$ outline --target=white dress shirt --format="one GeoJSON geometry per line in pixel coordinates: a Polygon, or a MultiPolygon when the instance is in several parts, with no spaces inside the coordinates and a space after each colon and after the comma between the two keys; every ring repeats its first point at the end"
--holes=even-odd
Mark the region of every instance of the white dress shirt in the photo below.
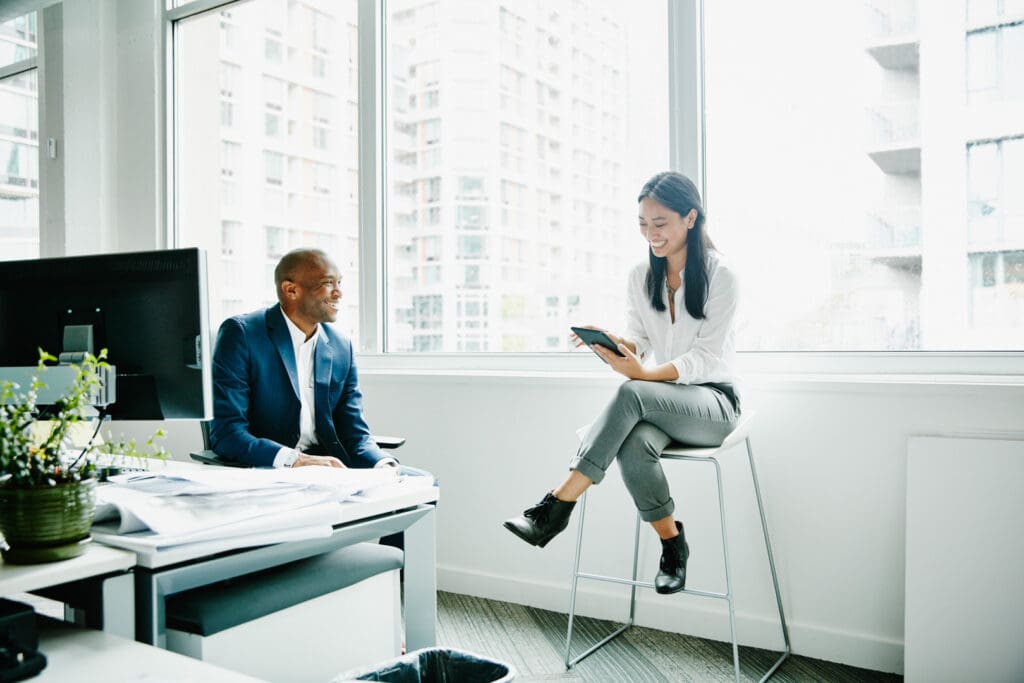
{"type": "MultiPolygon", "coordinates": [[[[628,284],[627,329],[624,338],[634,343],[639,357],[644,361],[652,355],[657,364],[669,362],[677,369],[678,377],[675,382],[680,384],[731,383],[735,382],[735,336],[734,323],[738,300],[738,284],[734,273],[714,250],[708,250],[706,260],[709,282],[708,298],[705,307],[705,319],[698,320],[689,315],[685,307],[685,280],[676,293],[674,302],[676,321],[672,322],[670,310],[656,311],[651,305],[645,284],[649,263],[639,264],[631,271],[628,284]]],[[[667,292],[662,297],[667,300],[667,292]]]]}
{"type": "MultiPolygon", "coordinates": [[[[283,467],[293,465],[296,455],[295,451],[301,451],[318,444],[314,415],[315,401],[314,390],[315,384],[314,359],[317,342],[324,334],[319,323],[314,334],[307,340],[304,332],[285,314],[284,318],[291,337],[296,365],[297,377],[300,393],[300,414],[299,419],[300,433],[298,442],[294,448],[282,447],[277,453],[273,462],[273,467],[283,467]]],[[[387,465],[397,465],[395,458],[385,457],[376,463],[375,467],[387,465]]]]}

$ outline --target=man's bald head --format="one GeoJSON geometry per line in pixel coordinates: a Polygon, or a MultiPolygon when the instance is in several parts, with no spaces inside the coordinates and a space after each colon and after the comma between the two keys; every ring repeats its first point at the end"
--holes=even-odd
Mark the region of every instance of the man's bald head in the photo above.
{"type": "Polygon", "coordinates": [[[275,268],[274,274],[275,284],[279,301],[283,302],[282,283],[286,281],[294,282],[301,278],[304,271],[311,267],[322,265],[330,261],[326,253],[318,249],[299,248],[291,251],[284,255],[275,268]]]}
{"type": "Polygon", "coordinates": [[[275,279],[278,297],[283,313],[309,337],[315,330],[318,323],[334,322],[337,317],[342,296],[340,274],[336,265],[324,252],[316,249],[297,249],[286,254],[275,268],[275,279]]]}

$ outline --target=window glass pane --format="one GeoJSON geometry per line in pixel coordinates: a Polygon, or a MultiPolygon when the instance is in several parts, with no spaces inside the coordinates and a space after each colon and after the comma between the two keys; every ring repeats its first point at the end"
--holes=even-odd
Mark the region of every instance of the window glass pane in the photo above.
{"type": "Polygon", "coordinates": [[[1001,158],[999,145],[994,143],[972,145],[968,147],[968,236],[971,244],[979,244],[998,240],[1000,233],[999,227],[1002,216],[1000,210],[1001,158]]]}
{"type": "Polygon", "coordinates": [[[1004,97],[1009,100],[1024,100],[1024,71],[1021,67],[1024,62],[1024,23],[1003,29],[1002,58],[1001,71],[1003,79],[1004,97]]]}
{"type": "Polygon", "coordinates": [[[658,0],[624,3],[596,0],[552,0],[542,3],[501,0],[389,0],[385,5],[387,45],[386,256],[388,302],[386,350],[422,352],[568,351],[569,325],[593,323],[620,330],[623,324],[626,275],[631,265],[646,259],[646,247],[636,228],[636,196],[645,180],[668,167],[666,2],[658,0]]]}
{"type": "Polygon", "coordinates": [[[748,350],[952,350],[1024,348],[1020,324],[1022,301],[1006,275],[1009,256],[1021,248],[1018,195],[1024,183],[1015,140],[1024,134],[1024,119],[1007,104],[1008,82],[1020,76],[1019,59],[1007,68],[1008,29],[969,31],[969,16],[1000,11],[1004,4],[969,3],[967,13],[953,13],[933,3],[893,0],[884,2],[791,0],[785,3],[748,3],[743,22],[737,22],[727,3],[705,3],[708,222],[714,239],[739,272],[743,289],[738,347],[748,350]],[[966,39],[966,81],[935,76],[922,85],[922,72],[949,69],[943,60],[963,48],[966,39]],[[805,26],[844,26],[843,31],[806,31],[805,26]]]}
{"type": "Polygon", "coordinates": [[[357,84],[346,69],[330,68],[335,59],[347,60],[357,33],[356,0],[317,4],[319,9],[283,0],[251,0],[180,21],[175,32],[178,171],[176,221],[178,246],[204,246],[209,256],[211,323],[216,327],[224,317],[269,305],[277,300],[271,273],[279,258],[292,248],[309,247],[324,249],[342,270],[345,291],[338,326],[358,340],[358,187],[357,126],[347,119],[356,115],[358,102],[357,84]]]}
{"type": "Polygon", "coordinates": [[[1020,332],[1024,323],[1024,284],[1022,271],[1024,252],[1012,248],[1024,244],[1024,201],[1019,190],[1024,184],[1024,136],[969,146],[969,246],[973,253],[969,255],[970,288],[969,295],[969,323],[976,340],[974,345],[978,348],[1019,348],[1020,332]]]}
{"type": "Polygon", "coordinates": [[[16,18],[0,23],[0,67],[6,66],[33,57],[37,56],[37,12],[31,12],[16,18]]]}
{"type": "Polygon", "coordinates": [[[983,31],[975,33],[968,34],[966,46],[967,52],[967,85],[969,97],[972,101],[988,99],[996,95],[995,91],[998,86],[997,31],[983,31]]]}
{"type": "MultiPolygon", "coordinates": [[[[39,236],[39,178],[38,99],[37,70],[32,70],[0,80],[0,260],[35,258],[40,257],[39,236]]],[[[35,12],[0,25],[0,64],[18,61],[35,54],[36,37],[35,12]]]]}
{"type": "Polygon", "coordinates": [[[986,329],[997,334],[989,348],[1003,348],[996,340],[1013,335],[1019,336],[1024,323],[1024,251],[1017,250],[970,255],[970,306],[971,322],[974,327],[986,329]]]}

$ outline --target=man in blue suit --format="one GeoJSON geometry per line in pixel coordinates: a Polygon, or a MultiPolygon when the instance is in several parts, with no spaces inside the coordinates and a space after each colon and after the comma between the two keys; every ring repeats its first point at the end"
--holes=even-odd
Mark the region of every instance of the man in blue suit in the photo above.
{"type": "Polygon", "coordinates": [[[210,431],[211,446],[220,456],[252,466],[288,467],[313,465],[366,468],[398,464],[392,457],[384,456],[373,440],[362,414],[362,405],[351,341],[323,323],[336,321],[342,295],[338,268],[323,251],[301,248],[285,254],[274,271],[279,304],[267,309],[229,318],[220,327],[213,357],[214,413],[210,431]]]}

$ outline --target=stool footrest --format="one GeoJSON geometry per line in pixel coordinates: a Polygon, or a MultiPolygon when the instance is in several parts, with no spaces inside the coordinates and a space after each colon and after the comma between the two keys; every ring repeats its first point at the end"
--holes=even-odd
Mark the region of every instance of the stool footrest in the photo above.
{"type": "Polygon", "coordinates": [[[566,668],[570,669],[578,663],[610,641],[629,629],[634,624],[631,620],[581,654],[567,663],[566,668]]]}
{"type": "MultiPolygon", "coordinates": [[[[653,588],[655,587],[653,582],[636,581],[623,578],[585,573],[580,573],[576,575],[576,579],[586,579],[634,586],[641,588],[653,588]]],[[[720,593],[704,591],[693,589],[683,589],[677,593],[681,593],[728,600],[730,596],[725,593],[720,593]]]]}

